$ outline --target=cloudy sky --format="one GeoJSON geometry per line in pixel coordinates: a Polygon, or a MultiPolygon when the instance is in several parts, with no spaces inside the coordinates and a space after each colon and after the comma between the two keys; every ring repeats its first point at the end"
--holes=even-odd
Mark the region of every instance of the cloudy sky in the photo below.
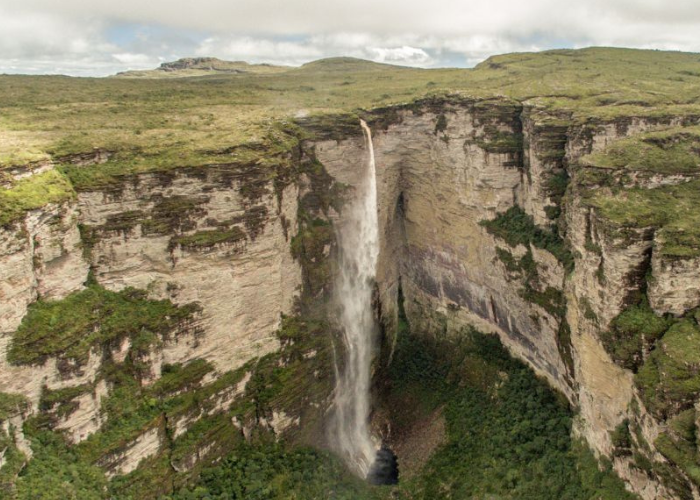
{"type": "Polygon", "coordinates": [[[424,67],[472,66],[492,54],[566,47],[613,46],[700,51],[700,0],[499,0],[35,0],[0,0],[0,73],[58,73],[74,75],[105,75],[128,69],[153,68],[162,62],[188,56],[215,56],[223,59],[295,65],[324,57],[345,55],[385,62],[424,67]]]}

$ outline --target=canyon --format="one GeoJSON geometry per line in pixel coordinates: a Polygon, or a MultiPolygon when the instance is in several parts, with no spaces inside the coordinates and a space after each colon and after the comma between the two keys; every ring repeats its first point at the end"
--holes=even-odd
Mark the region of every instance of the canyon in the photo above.
{"type": "MultiPolygon", "coordinates": [[[[694,143],[700,113],[582,117],[526,99],[446,94],[346,113],[297,118],[283,126],[284,146],[262,153],[266,162],[240,161],[236,149],[205,166],[131,173],[105,185],[76,187],[75,195],[25,211],[0,229],[0,377],[4,456],[31,458],[33,452],[21,424],[41,416],[111,477],[136,477],[148,467],[162,467],[172,488],[262,429],[295,442],[333,448],[324,429],[333,400],[334,339],[340,329],[330,313],[340,246],[333,228],[348,223],[351,204],[365,181],[368,146],[359,119],[371,129],[376,169],[378,252],[372,305],[381,330],[381,351],[372,364],[375,380],[391,360],[399,329],[400,299],[412,329],[451,339],[470,327],[498,336],[505,347],[565,398],[576,413],[573,431],[626,482],[627,488],[644,499],[700,498],[695,465],[688,465],[678,417],[696,430],[700,419],[693,373],[676,375],[688,384],[680,395],[663,378],[675,376],[656,352],[673,352],[672,333],[683,327],[691,347],[699,330],[692,316],[700,305],[700,254],[692,233],[673,218],[660,219],[642,203],[650,193],[684,203],[677,189],[692,189],[700,176],[697,160],[689,168],[654,168],[633,162],[614,164],[636,137],[645,145],[694,143]],[[108,334],[96,323],[78,334],[39,308],[93,292],[109,312],[124,300],[143,311],[165,311],[135,332],[116,327],[108,334]],[[668,322],[664,337],[642,337],[638,357],[620,354],[616,347],[627,341],[620,318],[636,307],[668,322]],[[144,397],[166,402],[138,412],[126,429],[116,428],[114,406],[126,368],[144,397]],[[641,379],[652,362],[661,368],[657,387],[641,379]]],[[[110,151],[100,150],[32,163],[9,172],[11,183],[66,173],[68,178],[110,162],[110,151]]],[[[372,429],[391,429],[378,412],[372,415],[372,429]]],[[[694,372],[694,358],[672,369],[694,372]]],[[[379,431],[392,444],[391,431],[379,431]]]]}

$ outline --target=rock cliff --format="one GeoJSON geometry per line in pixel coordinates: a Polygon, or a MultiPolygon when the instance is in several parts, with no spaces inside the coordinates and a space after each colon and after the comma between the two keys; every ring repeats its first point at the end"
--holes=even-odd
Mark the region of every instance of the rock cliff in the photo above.
{"type": "MultiPolygon", "coordinates": [[[[498,334],[506,346],[564,394],[579,412],[575,432],[584,437],[599,455],[613,459],[616,470],[642,498],[697,498],[697,486],[675,457],[657,450],[653,443],[669,428],[669,420],[648,413],[634,372],[611,357],[608,338],[617,318],[644,294],[656,316],[681,316],[698,307],[697,248],[688,233],[681,247],[664,251],[664,232],[672,232],[672,224],[655,220],[618,221],[601,198],[608,195],[627,199],[624,189],[655,194],[655,190],[694,182],[698,172],[678,172],[671,163],[664,171],[651,172],[645,167],[596,165],[595,157],[627,137],[697,123],[697,118],[627,118],[623,120],[580,120],[570,115],[552,114],[534,106],[501,99],[475,101],[458,98],[437,102],[428,100],[409,106],[370,112],[380,183],[380,218],[384,234],[378,279],[384,323],[389,331],[395,322],[397,288],[402,286],[409,322],[420,329],[455,334],[467,324],[498,334]],[[619,450],[620,428],[635,435],[627,449],[619,450]],[[604,172],[608,185],[599,181],[604,172]]],[[[353,161],[363,154],[361,140],[318,143],[318,158],[338,180],[352,184],[353,161]]]]}
{"type": "MultiPolygon", "coordinates": [[[[303,441],[318,442],[321,417],[329,401],[332,351],[326,307],[336,251],[332,227],[342,216],[342,200],[353,192],[366,146],[358,128],[330,118],[325,125],[301,119],[293,129],[300,139],[269,166],[236,162],[131,175],[103,188],[77,191],[70,199],[33,210],[3,228],[0,237],[0,382],[4,392],[25,397],[11,418],[44,415],[111,475],[135,474],[165,457],[170,473],[190,470],[226,452],[226,432],[244,438],[263,426],[277,435],[289,431],[303,441]],[[98,288],[108,301],[136,300],[145,308],[166,307],[155,340],[120,333],[84,346],[82,358],[71,343],[37,357],[24,357],[17,339],[32,338],[32,310],[98,288]],[[135,373],[140,395],[169,404],[151,410],[123,436],[111,437],[110,408],[124,383],[114,374],[125,365],[135,373]],[[281,390],[294,376],[295,389],[281,390]],[[189,430],[203,428],[196,440],[189,430]]],[[[389,354],[397,320],[397,297],[401,288],[409,321],[418,329],[456,336],[467,324],[499,335],[504,344],[568,399],[578,412],[576,431],[644,498],[698,498],[699,492],[678,422],[695,429],[697,391],[691,388],[677,397],[663,367],[650,376],[651,367],[674,362],[654,353],[671,352],[675,330],[687,327],[694,336],[692,310],[700,306],[700,253],[690,232],[677,220],[685,199],[672,189],[686,189],[697,180],[697,169],[658,169],[614,164],[616,145],[638,135],[653,146],[663,140],[654,131],[687,127],[698,122],[697,118],[582,119],[506,98],[477,99],[453,96],[362,112],[373,131],[378,180],[381,251],[377,273],[378,307],[389,354]],[[663,336],[634,338],[642,347],[620,354],[624,315],[642,308],[652,318],[664,318],[663,336]],[[650,196],[668,203],[667,216],[644,219],[650,196]]],[[[8,427],[5,432],[28,455],[22,435],[8,427]]]]}

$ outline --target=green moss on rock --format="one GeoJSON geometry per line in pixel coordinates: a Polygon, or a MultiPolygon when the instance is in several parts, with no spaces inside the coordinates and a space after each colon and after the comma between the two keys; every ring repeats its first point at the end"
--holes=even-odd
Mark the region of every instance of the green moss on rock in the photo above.
{"type": "Polygon", "coordinates": [[[659,435],[654,444],[658,451],[674,464],[681,468],[694,483],[696,486],[700,486],[700,458],[698,455],[698,451],[696,419],[696,413],[694,409],[690,409],[682,412],[668,422],[669,429],[659,435]]]}
{"type": "Polygon", "coordinates": [[[157,198],[153,207],[150,218],[142,222],[142,230],[145,235],[162,235],[191,230],[196,227],[191,218],[204,216],[207,212],[200,206],[207,202],[209,198],[203,197],[190,197],[177,195],[179,196],[163,197],[157,198]]]}
{"type": "Polygon", "coordinates": [[[239,245],[244,243],[247,239],[245,231],[235,225],[229,229],[198,231],[192,234],[173,237],[170,242],[170,247],[174,248],[178,246],[186,250],[193,251],[209,249],[222,245],[239,245]]]}
{"type": "Polygon", "coordinates": [[[497,215],[494,219],[481,221],[480,224],[486,228],[489,233],[504,240],[511,248],[520,245],[527,246],[531,244],[538,248],[546,250],[556,257],[567,270],[572,270],[574,261],[573,257],[566,245],[554,228],[543,229],[534,224],[533,217],[529,215],[520,207],[516,205],[497,215]]]}
{"type": "Polygon", "coordinates": [[[638,135],[615,142],[603,151],[591,154],[582,158],[581,163],[585,166],[590,166],[615,170],[620,169],[665,174],[689,174],[700,173],[700,127],[688,127],[638,135]]]}
{"type": "Polygon", "coordinates": [[[624,234],[625,228],[650,228],[656,231],[656,253],[671,258],[687,258],[700,256],[700,211],[696,209],[700,204],[700,180],[696,179],[685,183],[663,186],[652,189],[634,188],[612,191],[600,189],[587,194],[586,203],[596,208],[601,217],[610,221],[612,230],[624,234]]]}
{"type": "Polygon", "coordinates": [[[24,395],[13,393],[0,392],[0,422],[8,419],[13,416],[27,411],[31,406],[29,401],[24,395]]]}
{"type": "Polygon", "coordinates": [[[175,334],[184,327],[200,309],[199,305],[191,304],[179,307],[166,300],[149,300],[144,291],[128,288],[120,292],[111,292],[97,285],[91,285],[84,290],[73,293],[64,299],[55,301],[38,301],[30,306],[27,314],[11,339],[8,351],[8,360],[17,365],[41,364],[51,357],[81,365],[87,361],[91,349],[98,347],[107,348],[126,338],[136,340],[149,337],[153,340],[175,334]]]}
{"type": "Polygon", "coordinates": [[[50,203],[61,203],[73,199],[76,193],[66,177],[56,170],[52,169],[15,182],[8,188],[0,186],[0,226],[7,226],[19,220],[27,211],[39,208],[50,203]]]}
{"type": "Polygon", "coordinates": [[[635,381],[641,391],[647,408],[657,415],[662,417],[676,414],[693,406],[700,393],[700,329],[694,319],[689,318],[677,322],[671,326],[652,352],[635,377],[635,381]]]}
{"type": "Polygon", "coordinates": [[[86,384],[68,387],[62,389],[50,390],[45,387],[42,390],[39,408],[42,412],[49,412],[53,415],[59,418],[64,418],[68,416],[78,409],[79,405],[75,399],[84,394],[93,390],[92,385],[86,384]]]}
{"type": "Polygon", "coordinates": [[[661,338],[674,321],[670,318],[656,315],[650,307],[645,295],[640,302],[629,307],[622,312],[611,322],[610,329],[600,333],[602,343],[615,362],[621,366],[636,372],[659,338],[661,338]]]}

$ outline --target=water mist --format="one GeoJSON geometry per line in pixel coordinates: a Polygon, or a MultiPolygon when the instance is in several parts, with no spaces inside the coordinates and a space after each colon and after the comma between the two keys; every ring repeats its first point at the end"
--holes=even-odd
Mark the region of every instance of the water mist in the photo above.
{"type": "Polygon", "coordinates": [[[372,307],[372,298],[379,248],[376,172],[371,132],[366,123],[361,121],[368,153],[364,173],[356,187],[356,192],[351,202],[343,208],[344,216],[338,232],[339,254],[339,273],[336,283],[335,291],[339,314],[338,319],[343,332],[345,358],[341,364],[336,366],[335,410],[331,424],[331,439],[344,460],[357,473],[363,477],[367,476],[380,448],[380,443],[372,437],[369,426],[371,366],[377,327],[372,307]]]}

